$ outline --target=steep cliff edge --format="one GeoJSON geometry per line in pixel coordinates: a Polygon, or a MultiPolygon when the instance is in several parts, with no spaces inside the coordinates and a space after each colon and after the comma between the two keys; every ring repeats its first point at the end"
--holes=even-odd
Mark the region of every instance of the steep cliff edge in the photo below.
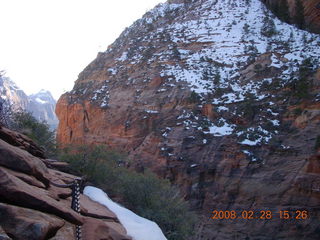
{"type": "Polygon", "coordinates": [[[174,0],[158,6],[146,14],[129,28],[104,52],[98,54],[97,58],[84,69],[71,92],[64,94],[58,101],[56,112],[60,121],[57,134],[59,143],[104,144],[128,152],[136,169],[150,168],[159,175],[179,185],[186,198],[203,214],[194,239],[268,239],[272,238],[315,239],[320,233],[317,223],[319,216],[319,148],[315,142],[319,136],[320,110],[320,72],[317,60],[320,56],[319,35],[309,33],[277,20],[259,0],[224,1],[220,0],[185,1],[174,0]],[[213,220],[211,210],[223,210],[250,211],[270,210],[274,215],[272,219],[232,220],[213,220]],[[290,211],[292,218],[295,210],[306,210],[309,214],[308,220],[291,219],[287,221],[279,217],[279,210],[290,211]]]}
{"type": "Polygon", "coordinates": [[[0,126],[0,239],[8,240],[12,239],[23,240],[29,239],[40,240],[48,239],[55,240],[75,240],[75,225],[81,225],[83,239],[103,239],[130,240],[131,238],[126,235],[126,231],[120,223],[115,214],[113,213],[104,206],[92,201],[84,195],[80,194],[81,215],[71,209],[71,189],[67,188],[59,188],[51,184],[51,182],[58,184],[66,184],[71,182],[78,177],[53,169],[51,165],[58,165],[54,162],[40,158],[42,150],[35,145],[31,140],[24,136],[0,126]]]}

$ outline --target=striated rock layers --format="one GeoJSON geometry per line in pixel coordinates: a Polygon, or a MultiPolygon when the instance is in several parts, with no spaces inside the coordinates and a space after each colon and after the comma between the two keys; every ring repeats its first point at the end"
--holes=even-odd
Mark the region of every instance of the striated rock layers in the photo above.
{"type": "Polygon", "coordinates": [[[49,167],[56,163],[38,157],[41,149],[37,148],[31,140],[24,136],[11,131],[0,126],[0,239],[33,240],[43,240],[47,239],[56,240],[74,240],[75,236],[74,232],[75,224],[82,226],[83,239],[101,239],[130,240],[114,213],[98,203],[92,201],[87,197],[83,195],[80,196],[81,210],[82,215],[75,212],[70,208],[71,204],[71,189],[67,188],[58,188],[52,185],[49,181],[61,184],[65,184],[73,181],[77,177],[49,167]]]}
{"type": "Polygon", "coordinates": [[[242,0],[232,1],[214,0],[184,1],[174,0],[157,6],[124,31],[106,52],[99,53],[96,59],[86,67],[77,80],[72,91],[61,96],[56,107],[56,112],[60,121],[57,134],[59,144],[103,144],[128,153],[132,160],[133,167],[140,171],[149,167],[160,176],[169,179],[179,186],[186,199],[200,212],[202,217],[192,239],[315,239],[320,236],[319,220],[319,149],[320,99],[319,90],[320,84],[318,59],[320,55],[319,35],[308,33],[280,21],[273,16],[259,0],[242,0]],[[213,210],[236,210],[241,217],[241,211],[254,211],[258,218],[261,210],[270,210],[273,214],[272,219],[230,220],[211,220],[213,210]],[[296,210],[306,210],[310,216],[304,220],[294,219],[296,210]],[[280,219],[279,210],[289,211],[292,218],[288,220],[280,219]]]}

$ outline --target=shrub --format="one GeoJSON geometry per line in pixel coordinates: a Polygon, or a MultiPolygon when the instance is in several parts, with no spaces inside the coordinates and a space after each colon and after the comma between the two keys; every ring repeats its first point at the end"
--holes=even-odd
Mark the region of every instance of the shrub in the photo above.
{"type": "Polygon", "coordinates": [[[294,116],[300,116],[302,114],[303,110],[300,108],[295,108],[293,111],[294,116]]]}
{"type": "Polygon", "coordinates": [[[273,20],[267,16],[264,19],[263,24],[261,30],[261,34],[265,36],[266,37],[272,37],[272,36],[277,34],[276,27],[273,20]]]}
{"type": "Polygon", "coordinates": [[[254,70],[256,74],[258,74],[262,72],[263,70],[263,66],[259,63],[254,65],[254,70]]]}
{"type": "Polygon", "coordinates": [[[11,104],[7,100],[0,98],[0,125],[4,125],[6,127],[10,127],[10,126],[12,123],[12,116],[13,112],[11,106],[11,104]]]}
{"type": "Polygon", "coordinates": [[[173,240],[184,239],[192,234],[192,227],[196,219],[195,214],[190,211],[187,204],[179,195],[179,190],[170,185],[169,181],[160,179],[154,174],[147,170],[144,174],[134,172],[126,168],[128,161],[124,155],[110,150],[102,146],[70,146],[61,150],[60,158],[70,163],[70,167],[79,173],[86,176],[88,180],[94,183],[107,192],[112,195],[116,195],[122,198],[126,206],[140,215],[156,222],[161,228],[168,239],[173,240]]]}
{"type": "Polygon", "coordinates": [[[250,27],[246,22],[243,27],[243,31],[245,35],[248,35],[249,33],[249,29],[250,27]]]}
{"type": "Polygon", "coordinates": [[[30,114],[32,113],[21,111],[19,111],[12,114],[12,124],[11,128],[16,131],[20,132],[24,134],[30,138],[39,146],[43,148],[47,156],[51,157],[56,155],[56,151],[55,132],[51,131],[49,125],[45,121],[41,122],[37,121],[37,119],[30,114]]]}
{"type": "Polygon", "coordinates": [[[314,66],[315,64],[313,60],[309,58],[306,58],[299,66],[299,70],[297,78],[293,79],[291,83],[291,88],[293,96],[297,97],[299,99],[308,99],[310,96],[310,90],[312,86],[312,82],[310,78],[314,72],[314,66]]]}
{"type": "Polygon", "coordinates": [[[201,98],[198,93],[197,93],[194,91],[192,91],[188,99],[188,102],[191,103],[199,103],[201,99],[201,98]]]}

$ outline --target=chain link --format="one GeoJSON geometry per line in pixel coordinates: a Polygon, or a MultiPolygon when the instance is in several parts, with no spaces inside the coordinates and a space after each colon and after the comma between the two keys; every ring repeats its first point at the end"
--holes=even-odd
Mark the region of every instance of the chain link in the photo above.
{"type": "MultiPolygon", "coordinates": [[[[72,195],[71,193],[72,198],[71,203],[71,207],[75,212],[80,213],[80,185],[81,185],[83,180],[80,178],[78,178],[73,181],[73,182],[66,184],[58,184],[53,182],[49,182],[53,185],[60,188],[70,188],[71,186],[72,191],[72,195]]],[[[77,224],[75,233],[76,237],[76,240],[81,240],[82,238],[81,226],[77,224]]]]}

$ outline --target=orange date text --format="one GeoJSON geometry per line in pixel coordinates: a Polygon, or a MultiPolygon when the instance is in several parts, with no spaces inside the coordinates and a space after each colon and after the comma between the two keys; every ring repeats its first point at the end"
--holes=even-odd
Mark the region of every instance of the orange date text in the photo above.
{"type": "Polygon", "coordinates": [[[309,218],[309,214],[307,210],[282,210],[278,211],[262,210],[244,210],[240,211],[230,210],[213,210],[210,218],[214,220],[232,220],[236,219],[253,220],[263,220],[282,219],[287,220],[291,219],[300,220],[304,220],[309,218]]]}

